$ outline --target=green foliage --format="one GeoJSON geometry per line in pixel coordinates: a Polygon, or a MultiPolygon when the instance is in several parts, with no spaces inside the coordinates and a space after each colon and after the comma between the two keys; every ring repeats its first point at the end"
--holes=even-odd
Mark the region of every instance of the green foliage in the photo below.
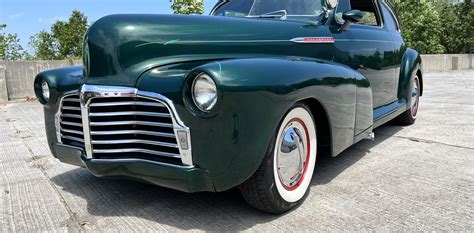
{"type": "Polygon", "coordinates": [[[467,0],[463,3],[455,4],[444,2],[433,3],[427,0],[394,0],[393,3],[399,16],[403,35],[408,45],[422,53],[428,54],[437,53],[474,53],[474,10],[472,7],[472,0],[467,0]]]}
{"type": "Polygon", "coordinates": [[[393,2],[395,9],[399,15],[402,32],[408,46],[415,49],[422,54],[436,54],[445,52],[445,48],[441,42],[441,38],[443,36],[443,30],[439,15],[431,1],[423,0],[399,0],[393,2]]]}
{"type": "Polygon", "coordinates": [[[474,8],[473,10],[471,0],[466,0],[465,3],[459,4],[440,3],[436,3],[436,8],[440,15],[443,31],[441,41],[443,45],[446,49],[446,53],[474,53],[474,37],[473,33],[474,27],[474,8]]]}
{"type": "Polygon", "coordinates": [[[6,34],[1,32],[7,26],[4,24],[0,24],[0,56],[0,60],[5,60],[9,61],[14,60],[18,60],[23,59],[23,57],[27,56],[27,53],[25,52],[20,44],[20,41],[17,35],[18,34],[6,34]]]}
{"type": "Polygon", "coordinates": [[[172,5],[171,9],[172,8],[175,14],[203,14],[204,12],[204,5],[202,1],[190,0],[176,0],[172,5]]]}
{"type": "Polygon", "coordinates": [[[446,53],[457,53],[461,45],[461,34],[459,29],[462,27],[462,23],[461,23],[459,18],[456,13],[456,5],[447,3],[436,3],[436,9],[438,13],[439,11],[440,21],[442,26],[441,43],[444,47],[446,53]]]}
{"type": "Polygon", "coordinates": [[[40,60],[50,60],[61,59],[61,57],[59,53],[58,44],[57,40],[49,33],[47,31],[43,30],[31,37],[30,36],[30,40],[29,45],[34,49],[35,53],[34,58],[40,60]]]}
{"type": "Polygon", "coordinates": [[[474,53],[474,10],[472,0],[465,0],[465,2],[457,5],[457,14],[460,19],[460,28],[462,38],[459,53],[474,53]]]}
{"type": "Polygon", "coordinates": [[[51,27],[51,33],[44,30],[38,33],[30,38],[30,46],[34,49],[35,53],[34,55],[35,59],[45,60],[64,59],[77,59],[82,57],[83,38],[87,30],[88,26],[87,17],[82,13],[75,10],[67,21],[56,21],[51,27]]]}

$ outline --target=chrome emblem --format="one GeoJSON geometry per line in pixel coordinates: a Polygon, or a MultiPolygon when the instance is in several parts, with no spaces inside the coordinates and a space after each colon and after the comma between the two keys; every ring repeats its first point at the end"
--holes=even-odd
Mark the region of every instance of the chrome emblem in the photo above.
{"type": "Polygon", "coordinates": [[[334,43],[335,41],[336,40],[332,37],[300,37],[292,39],[291,38],[291,42],[298,43],[334,43]]]}

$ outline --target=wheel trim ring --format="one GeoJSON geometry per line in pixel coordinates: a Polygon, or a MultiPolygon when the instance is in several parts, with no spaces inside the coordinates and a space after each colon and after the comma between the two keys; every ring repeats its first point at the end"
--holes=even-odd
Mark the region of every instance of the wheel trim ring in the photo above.
{"type": "MultiPolygon", "coordinates": [[[[304,167],[302,172],[297,183],[291,186],[288,186],[283,182],[279,172],[277,172],[278,174],[279,180],[284,189],[288,190],[289,191],[293,191],[297,189],[300,186],[304,179],[307,171],[310,159],[310,153],[311,149],[309,133],[306,125],[301,119],[297,118],[292,118],[287,124],[284,128],[286,129],[288,126],[295,122],[299,123],[303,128],[306,139],[306,148],[305,146],[306,152],[306,158],[304,167]]],[[[285,131],[284,130],[283,135],[285,135],[285,131]]]]}
{"type": "Polygon", "coordinates": [[[412,105],[411,110],[411,114],[413,118],[416,118],[418,110],[419,104],[420,89],[419,80],[417,76],[414,79],[414,85],[416,85],[416,89],[417,88],[415,104],[412,105]]]}

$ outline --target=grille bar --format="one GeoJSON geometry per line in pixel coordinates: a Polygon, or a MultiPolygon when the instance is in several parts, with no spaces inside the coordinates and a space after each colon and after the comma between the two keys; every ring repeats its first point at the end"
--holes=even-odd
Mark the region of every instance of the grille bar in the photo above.
{"type": "Polygon", "coordinates": [[[153,126],[162,127],[173,128],[173,124],[165,123],[152,122],[142,121],[111,121],[107,122],[90,122],[90,125],[93,126],[109,126],[128,125],[138,125],[153,126]]]}
{"type": "Polygon", "coordinates": [[[79,142],[84,143],[84,140],[79,138],[70,136],[62,135],[61,136],[62,138],[70,140],[79,142]]]}
{"type": "Polygon", "coordinates": [[[180,154],[170,153],[157,151],[144,149],[134,148],[129,148],[125,149],[94,149],[93,151],[94,153],[107,154],[129,153],[142,153],[160,156],[163,156],[173,158],[180,158],[180,154]]]}
{"type": "Polygon", "coordinates": [[[135,101],[134,101],[125,101],[121,102],[111,102],[97,103],[93,103],[88,106],[93,107],[99,107],[116,106],[120,106],[137,105],[142,106],[161,107],[166,107],[164,104],[156,102],[135,101]]]}
{"type": "Polygon", "coordinates": [[[91,131],[91,135],[115,135],[134,134],[145,135],[156,136],[172,138],[175,138],[175,135],[171,133],[166,133],[149,131],[139,130],[118,130],[114,131],[91,131]]]}
{"type": "Polygon", "coordinates": [[[144,140],[136,139],[127,139],[125,140],[93,140],[92,143],[95,144],[120,144],[135,143],[139,143],[151,145],[161,146],[165,147],[178,148],[178,145],[173,143],[169,143],[157,141],[144,140]]]}
{"type": "Polygon", "coordinates": [[[80,107],[75,107],[67,106],[63,106],[63,108],[61,109],[65,110],[80,111],[81,111],[80,107]]]}
{"type": "Polygon", "coordinates": [[[168,113],[149,112],[142,112],[134,111],[131,111],[127,112],[114,112],[90,113],[89,116],[94,117],[114,116],[135,116],[133,115],[140,116],[147,116],[164,117],[168,117],[168,119],[171,115],[168,113]]]}
{"type": "Polygon", "coordinates": [[[63,128],[63,129],[60,130],[67,133],[77,134],[78,135],[83,135],[83,132],[81,131],[66,129],[63,128]]]}
{"type": "Polygon", "coordinates": [[[76,95],[73,95],[78,97],[76,98],[66,98],[62,101],[65,102],[69,102],[80,103],[79,97],[76,95]]]}
{"type": "Polygon", "coordinates": [[[82,127],[82,123],[78,123],[70,122],[62,120],[61,120],[60,124],[61,122],[61,124],[73,126],[82,127]]]}
{"type": "Polygon", "coordinates": [[[62,117],[70,118],[74,118],[81,119],[81,115],[71,114],[61,114],[62,117]]]}

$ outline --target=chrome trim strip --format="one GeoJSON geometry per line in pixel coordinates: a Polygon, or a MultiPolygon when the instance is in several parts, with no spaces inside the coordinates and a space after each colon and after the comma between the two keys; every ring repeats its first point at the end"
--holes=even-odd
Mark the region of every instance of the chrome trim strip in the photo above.
{"type": "MultiPolygon", "coordinates": [[[[135,161],[151,163],[158,165],[171,167],[180,168],[192,168],[195,166],[185,166],[177,165],[155,161],[146,160],[137,158],[131,158],[127,159],[115,159],[112,161],[119,162],[137,162],[135,161]]],[[[94,162],[101,163],[107,163],[111,161],[110,159],[94,159],[94,162]]]]}
{"type": "Polygon", "coordinates": [[[135,105],[143,106],[162,107],[166,107],[165,105],[157,102],[156,103],[139,101],[122,101],[120,102],[114,102],[98,103],[94,103],[90,104],[90,107],[98,107],[117,106],[121,106],[128,105],[126,106],[135,105]]]}
{"type": "Polygon", "coordinates": [[[162,117],[168,118],[172,116],[171,115],[167,113],[148,112],[134,111],[128,111],[124,112],[112,112],[96,113],[92,113],[88,115],[91,117],[97,117],[116,116],[129,116],[134,115],[143,116],[162,117]]]}
{"type": "Polygon", "coordinates": [[[335,43],[335,39],[332,37],[298,37],[290,40],[290,41],[294,43],[298,43],[317,44],[322,44],[326,43],[330,44],[335,43]]]}
{"type": "Polygon", "coordinates": [[[92,94],[88,89],[88,85],[83,85],[80,91],[80,98],[81,110],[82,122],[84,134],[84,142],[85,146],[86,159],[92,159],[93,157],[93,150],[91,142],[90,130],[89,117],[89,108],[88,104],[92,95],[92,94]]]}
{"type": "Polygon", "coordinates": [[[114,153],[134,153],[132,152],[139,153],[144,153],[151,154],[155,155],[169,157],[174,158],[178,158],[182,157],[178,154],[164,152],[151,150],[135,148],[128,148],[126,149],[94,149],[93,152],[96,153],[101,153],[105,154],[114,153]]]}
{"type": "Polygon", "coordinates": [[[178,145],[173,143],[169,143],[157,141],[144,140],[138,139],[125,139],[123,140],[92,140],[92,143],[95,144],[128,144],[126,143],[135,144],[143,144],[159,146],[174,148],[178,148],[178,145]]]}
{"type": "Polygon", "coordinates": [[[173,128],[173,124],[163,123],[154,122],[140,121],[116,121],[96,122],[90,122],[90,119],[89,121],[89,125],[92,126],[107,126],[126,125],[134,124],[136,125],[155,126],[160,127],[173,128]]]}
{"type": "Polygon", "coordinates": [[[149,131],[141,130],[115,130],[113,131],[91,131],[91,135],[114,135],[133,134],[147,135],[154,136],[159,136],[164,137],[175,138],[175,136],[174,134],[158,132],[149,131]]]}

